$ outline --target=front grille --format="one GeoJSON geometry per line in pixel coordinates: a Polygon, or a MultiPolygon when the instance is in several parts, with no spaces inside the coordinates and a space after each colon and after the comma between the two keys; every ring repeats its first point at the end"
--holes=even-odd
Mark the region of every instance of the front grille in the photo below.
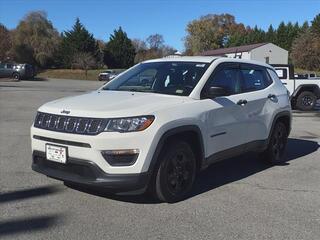
{"type": "Polygon", "coordinates": [[[71,133],[77,134],[92,135],[96,135],[102,132],[105,128],[108,122],[108,119],[94,118],[71,117],[65,116],[46,113],[38,112],[34,123],[34,127],[53,131],[71,133]]]}

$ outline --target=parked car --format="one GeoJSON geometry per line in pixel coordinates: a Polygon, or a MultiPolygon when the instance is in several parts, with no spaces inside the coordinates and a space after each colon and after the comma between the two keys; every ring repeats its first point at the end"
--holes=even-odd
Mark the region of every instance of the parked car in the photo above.
{"type": "Polygon", "coordinates": [[[101,81],[109,81],[113,79],[113,78],[117,76],[116,72],[113,70],[106,70],[104,71],[100,73],[99,72],[98,80],[101,81]]]}
{"type": "Polygon", "coordinates": [[[262,158],[272,163],[281,162],[291,127],[291,108],[287,91],[278,77],[273,67],[264,63],[240,59],[205,57],[180,57],[151,60],[139,64],[125,72],[96,91],[73,97],[69,97],[44,104],[38,110],[31,131],[33,162],[32,169],[47,176],[70,183],[103,188],[115,193],[141,193],[150,190],[160,201],[175,202],[184,199],[191,192],[197,173],[215,162],[251,151],[259,152],[262,158]],[[153,72],[153,84],[147,84],[138,76],[145,76],[145,72],[153,72]]]}
{"type": "Polygon", "coordinates": [[[0,63],[0,77],[12,78],[17,80],[24,79],[32,79],[34,76],[35,75],[34,70],[32,65],[28,64],[23,64],[5,63],[0,63]]]}
{"type": "Polygon", "coordinates": [[[294,70],[294,65],[279,64],[275,64],[274,67],[279,77],[288,90],[290,94],[290,98],[292,107],[301,110],[306,111],[313,110],[315,107],[317,102],[320,98],[320,78],[314,77],[313,78],[308,75],[304,75],[307,77],[300,78],[301,76],[295,77],[294,70]]]}

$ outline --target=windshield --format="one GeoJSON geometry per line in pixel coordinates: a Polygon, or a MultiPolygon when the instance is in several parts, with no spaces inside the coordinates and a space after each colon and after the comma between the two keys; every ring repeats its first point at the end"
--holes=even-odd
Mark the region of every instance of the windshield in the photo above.
{"type": "Polygon", "coordinates": [[[188,96],[192,91],[208,67],[209,63],[195,62],[152,62],[150,63],[142,63],[137,65],[128,71],[119,76],[114,80],[109,83],[102,88],[103,90],[126,91],[149,92],[174,95],[188,96]]]}

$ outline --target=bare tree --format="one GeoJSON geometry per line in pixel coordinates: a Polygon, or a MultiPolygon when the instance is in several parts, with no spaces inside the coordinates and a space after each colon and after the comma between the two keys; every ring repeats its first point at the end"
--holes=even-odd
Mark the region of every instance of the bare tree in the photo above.
{"type": "Polygon", "coordinates": [[[97,63],[95,58],[89,53],[83,52],[77,52],[79,53],[75,53],[73,57],[72,66],[74,68],[82,69],[85,70],[85,75],[87,80],[87,74],[88,70],[93,68],[95,67],[97,63]]]}
{"type": "Polygon", "coordinates": [[[60,40],[59,34],[57,30],[53,27],[52,23],[48,20],[45,12],[39,11],[28,13],[20,22],[17,27],[13,32],[13,48],[16,61],[28,62],[42,67],[46,67],[52,65],[54,61],[56,51],[57,51],[60,40]]]}
{"type": "Polygon", "coordinates": [[[319,70],[320,68],[320,36],[310,31],[307,32],[303,34],[302,34],[293,42],[292,51],[290,55],[292,59],[295,66],[305,69],[310,70],[319,70]]]}
{"type": "Polygon", "coordinates": [[[6,61],[10,54],[10,50],[12,46],[12,43],[10,31],[3,25],[0,22],[0,61],[6,61]]]}
{"type": "Polygon", "coordinates": [[[135,49],[136,54],[137,53],[144,50],[147,50],[147,46],[146,42],[140,39],[132,39],[131,41],[135,49]]]}
{"type": "Polygon", "coordinates": [[[154,35],[150,35],[146,40],[146,42],[147,42],[150,49],[159,49],[163,47],[164,43],[164,39],[162,35],[158,34],[152,34],[154,35]]]}

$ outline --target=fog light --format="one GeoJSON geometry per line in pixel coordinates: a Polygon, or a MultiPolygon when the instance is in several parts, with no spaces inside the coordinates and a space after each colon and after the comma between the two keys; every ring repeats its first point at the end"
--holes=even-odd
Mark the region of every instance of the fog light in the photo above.
{"type": "Polygon", "coordinates": [[[101,151],[101,153],[105,160],[112,166],[129,166],[134,164],[137,159],[139,154],[139,150],[137,149],[128,149],[124,150],[107,150],[101,151]]]}

